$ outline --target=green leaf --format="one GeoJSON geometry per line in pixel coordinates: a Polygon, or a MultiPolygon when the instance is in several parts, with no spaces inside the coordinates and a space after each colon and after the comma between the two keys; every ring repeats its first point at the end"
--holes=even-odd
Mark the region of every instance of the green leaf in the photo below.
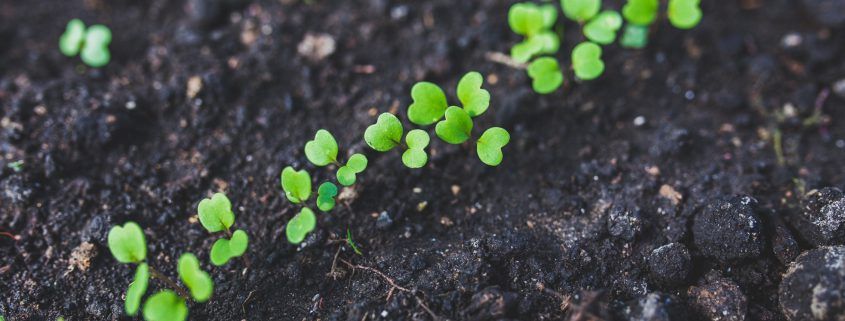
{"type": "Polygon", "coordinates": [[[496,166],[500,164],[503,157],[502,148],[507,145],[510,139],[509,133],[504,129],[497,127],[493,127],[486,130],[482,135],[477,142],[477,154],[482,162],[490,166],[496,166]]]}
{"type": "Polygon", "coordinates": [[[490,93],[482,87],[484,81],[483,77],[479,72],[471,71],[464,75],[459,82],[457,88],[457,95],[462,104],[464,109],[470,117],[476,117],[482,114],[488,109],[490,101],[490,93]]]}
{"type": "Polygon", "coordinates": [[[313,212],[305,206],[300,212],[290,220],[286,226],[286,236],[289,242],[293,244],[298,244],[302,242],[308,233],[309,233],[316,227],[316,218],[313,212]]]}
{"type": "Polygon", "coordinates": [[[601,0],[561,0],[561,5],[565,16],[570,19],[579,22],[587,21],[597,14],[601,7],[601,0]]]}
{"type": "Polygon", "coordinates": [[[544,14],[548,17],[548,10],[541,11],[537,5],[533,3],[528,2],[524,3],[517,3],[511,6],[508,13],[508,24],[515,33],[525,36],[529,36],[539,31],[544,28],[544,22],[548,22],[544,18],[544,14]]]}
{"type": "Polygon", "coordinates": [[[530,37],[528,41],[536,43],[540,47],[539,54],[554,54],[558,51],[560,43],[560,39],[557,34],[552,31],[543,31],[530,37]]]}
{"type": "Polygon", "coordinates": [[[297,171],[289,166],[282,171],[281,178],[281,184],[287,198],[293,203],[298,204],[307,201],[311,194],[311,178],[307,171],[303,170],[297,171]]]}
{"type": "Polygon", "coordinates": [[[408,148],[402,155],[402,160],[405,165],[410,168],[421,168],[427,163],[428,157],[425,148],[430,144],[430,137],[426,131],[418,129],[413,129],[405,137],[408,148]]]}
{"type": "Polygon", "coordinates": [[[361,255],[362,255],[362,252],[352,238],[351,230],[347,229],[346,243],[351,247],[356,254],[361,255]]]}
{"type": "Polygon", "coordinates": [[[328,130],[321,129],[317,131],[314,139],[306,143],[305,148],[305,153],[308,160],[316,166],[324,166],[336,162],[338,151],[338,146],[336,140],[328,130]]]}
{"type": "Polygon", "coordinates": [[[574,71],[577,78],[584,80],[591,80],[596,78],[602,74],[605,67],[603,62],[601,59],[602,50],[600,46],[590,42],[582,42],[573,49],[571,57],[574,71]]]}
{"type": "Polygon", "coordinates": [[[539,53],[543,50],[543,44],[542,42],[530,39],[527,39],[522,42],[515,45],[511,48],[511,56],[514,61],[521,63],[525,63],[529,61],[533,56],[539,53]]]}
{"type": "Polygon", "coordinates": [[[540,5],[539,8],[542,18],[543,29],[552,29],[556,22],[558,16],[558,12],[556,6],[552,4],[547,4],[543,5],[540,5]]]}
{"type": "Polygon", "coordinates": [[[141,301],[143,296],[146,292],[148,285],[150,275],[149,272],[149,267],[147,263],[142,263],[137,267],[133,282],[128,287],[125,298],[125,310],[128,316],[135,316],[140,307],[141,301]]]}
{"type": "Polygon", "coordinates": [[[365,142],[373,149],[380,152],[386,152],[399,145],[404,131],[401,123],[395,115],[388,113],[382,113],[378,118],[376,123],[367,128],[364,135],[365,142]]]}
{"type": "Polygon", "coordinates": [[[451,144],[460,144],[469,139],[473,125],[472,120],[468,113],[459,107],[451,106],[445,111],[445,120],[439,121],[435,128],[436,134],[444,141],[451,144]]]}
{"type": "Polygon", "coordinates": [[[249,240],[247,233],[242,230],[236,230],[232,235],[231,239],[221,238],[216,241],[213,245],[210,254],[211,263],[219,267],[223,265],[233,258],[238,257],[244,254],[248,246],[249,240]]]}
{"type": "Polygon", "coordinates": [[[163,290],[149,297],[146,301],[143,308],[143,316],[146,321],[183,321],[187,319],[188,312],[188,308],[184,299],[180,297],[172,291],[168,290],[163,290]]]}
{"type": "Polygon", "coordinates": [[[657,16],[659,4],[658,0],[628,0],[622,10],[622,14],[629,23],[641,26],[646,26],[653,23],[657,16]]]}
{"type": "Polygon", "coordinates": [[[122,227],[118,225],[113,227],[110,231],[107,238],[108,246],[113,256],[121,263],[139,263],[145,260],[147,250],[143,231],[137,223],[129,221],[125,223],[122,227]]]}
{"type": "Polygon", "coordinates": [[[85,39],[80,57],[85,64],[95,68],[104,66],[110,61],[110,53],[108,47],[111,41],[112,37],[110,29],[108,27],[101,25],[92,25],[86,32],[85,39]]]}
{"type": "Polygon", "coordinates": [[[602,12],[584,26],[583,33],[588,39],[596,43],[605,45],[610,44],[615,40],[618,29],[621,28],[623,21],[618,12],[609,10],[602,12]]]}
{"type": "Polygon", "coordinates": [[[364,155],[360,154],[353,154],[347,162],[347,164],[338,169],[337,175],[338,182],[342,185],[346,186],[350,186],[355,183],[357,174],[365,170],[367,166],[368,160],[364,155]]]}
{"type": "Polygon", "coordinates": [[[198,214],[200,222],[207,231],[211,233],[227,230],[233,225],[235,218],[232,209],[231,201],[222,193],[216,193],[210,198],[203,199],[198,205],[198,214]]]}
{"type": "Polygon", "coordinates": [[[698,25],[703,15],[699,5],[700,0],[670,0],[669,2],[667,14],[671,24],[677,28],[682,29],[690,29],[698,25]]]}
{"type": "Polygon", "coordinates": [[[629,24],[625,26],[625,27],[620,43],[623,47],[628,48],[634,48],[639,49],[643,48],[647,45],[648,39],[648,27],[629,24]]]}
{"type": "Polygon", "coordinates": [[[434,123],[442,118],[447,107],[447,103],[445,93],[435,84],[428,82],[419,82],[412,87],[411,94],[413,102],[408,109],[408,119],[415,124],[422,126],[426,126],[434,123]]]}
{"type": "Polygon", "coordinates": [[[177,265],[177,271],[179,276],[182,281],[189,289],[194,300],[201,303],[207,301],[211,296],[213,292],[213,281],[209,274],[200,268],[198,259],[191,253],[185,253],[180,256],[177,265]]]}
{"type": "Polygon", "coordinates": [[[335,197],[338,193],[338,189],[336,185],[330,182],[324,182],[319,186],[318,191],[318,195],[316,203],[318,208],[323,212],[327,212],[333,209],[336,203],[335,197]]]}
{"type": "Polygon", "coordinates": [[[564,79],[557,60],[551,57],[543,57],[535,60],[529,65],[527,71],[530,78],[532,78],[532,86],[535,92],[542,94],[548,94],[560,87],[564,79]]]}
{"type": "Polygon", "coordinates": [[[79,19],[73,19],[68,22],[65,32],[61,36],[59,42],[59,47],[62,54],[71,57],[78,54],[82,46],[85,35],[85,24],[79,19]]]}

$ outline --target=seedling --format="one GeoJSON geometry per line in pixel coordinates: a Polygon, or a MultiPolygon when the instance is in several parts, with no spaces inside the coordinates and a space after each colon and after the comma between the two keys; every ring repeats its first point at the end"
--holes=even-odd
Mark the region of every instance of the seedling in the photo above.
{"type": "Polygon", "coordinates": [[[7,164],[7,167],[11,169],[15,172],[18,173],[22,171],[23,170],[24,162],[23,160],[19,160],[7,164]]]}
{"type": "Polygon", "coordinates": [[[628,0],[626,4],[623,8],[622,13],[628,23],[640,26],[647,26],[653,23],[657,16],[659,4],[658,0],[628,0]]]}
{"type": "Polygon", "coordinates": [[[339,183],[344,186],[350,186],[354,184],[356,180],[357,174],[363,172],[366,168],[368,164],[368,160],[364,155],[360,154],[353,154],[347,162],[347,164],[339,168],[337,172],[336,177],[339,183]]]}
{"type": "Polygon", "coordinates": [[[690,29],[696,26],[700,21],[702,17],[702,12],[699,6],[701,0],[669,0],[667,15],[671,24],[677,28],[682,29],[690,29]]]}
{"type": "Polygon", "coordinates": [[[525,3],[518,3],[514,5],[509,9],[508,18],[509,25],[514,32],[525,37],[522,42],[512,47],[511,51],[511,55],[514,60],[518,62],[524,63],[528,61],[534,56],[540,54],[552,54],[558,51],[560,43],[559,37],[551,30],[557,19],[557,10],[552,4],[542,5],[537,5],[533,3],[527,2],[525,3]]]}
{"type": "Polygon", "coordinates": [[[479,139],[477,143],[477,153],[482,162],[490,166],[496,166],[500,164],[503,157],[502,148],[507,145],[510,139],[509,133],[504,129],[497,127],[493,127],[486,130],[479,139]]]}
{"type": "Polygon", "coordinates": [[[441,90],[439,86],[429,82],[419,82],[412,87],[411,95],[413,102],[408,109],[408,118],[413,123],[422,126],[430,125],[440,120],[444,115],[447,105],[445,93],[441,90]]]}
{"type": "Polygon", "coordinates": [[[615,40],[617,31],[622,25],[622,18],[617,11],[607,10],[609,11],[604,11],[597,15],[584,26],[583,31],[584,35],[590,40],[598,44],[607,45],[613,43],[615,40]]]}
{"type": "Polygon", "coordinates": [[[210,254],[210,258],[212,263],[217,266],[221,266],[227,263],[230,259],[242,256],[245,252],[248,246],[248,237],[245,231],[241,230],[236,230],[233,234],[230,229],[234,223],[235,219],[230,200],[222,193],[216,193],[210,198],[203,199],[198,205],[197,209],[200,222],[209,233],[224,232],[229,238],[222,237],[213,244],[210,254]]]}
{"type": "Polygon", "coordinates": [[[460,144],[466,141],[470,137],[473,126],[472,120],[468,113],[461,108],[452,106],[446,110],[445,116],[445,120],[438,122],[436,126],[436,132],[438,137],[439,137],[444,141],[451,144],[460,144]]]}
{"type": "Polygon", "coordinates": [[[336,175],[339,183],[344,186],[349,186],[355,183],[356,175],[366,169],[367,163],[367,158],[361,154],[355,154],[350,157],[346,165],[342,165],[337,159],[338,150],[338,146],[333,136],[327,130],[321,129],[316,133],[314,140],[307,142],[305,146],[305,154],[309,161],[318,166],[325,166],[329,164],[336,164],[339,168],[336,175]]]}
{"type": "Polygon", "coordinates": [[[601,59],[602,50],[600,46],[590,42],[583,42],[575,47],[572,52],[572,58],[573,67],[576,77],[582,80],[591,80],[596,78],[602,74],[605,67],[603,62],[601,59]]]}
{"type": "Polygon", "coordinates": [[[288,165],[283,171],[281,175],[281,184],[286,196],[288,200],[295,204],[299,204],[309,200],[311,193],[311,178],[307,171],[303,170],[297,171],[288,165]]]}
{"type": "Polygon", "coordinates": [[[428,159],[428,156],[424,149],[430,144],[430,137],[425,131],[418,129],[410,130],[405,138],[408,149],[405,150],[402,155],[402,160],[406,167],[411,168],[420,168],[426,164],[428,159]]]}
{"type": "Polygon", "coordinates": [[[289,221],[286,227],[286,236],[289,241],[294,244],[297,244],[302,242],[307,234],[311,232],[316,227],[316,217],[313,212],[305,206],[300,212],[289,221]]]}
{"type": "Polygon", "coordinates": [[[158,292],[150,297],[146,302],[143,311],[145,320],[168,320],[179,321],[187,319],[188,312],[188,308],[186,304],[186,300],[172,291],[168,290],[164,290],[158,292]]]}
{"type": "Polygon", "coordinates": [[[362,252],[352,238],[351,230],[347,229],[346,242],[355,253],[362,256],[362,252]]]}
{"type": "Polygon", "coordinates": [[[96,68],[104,66],[110,61],[110,53],[108,47],[111,41],[111,32],[108,27],[101,25],[93,25],[87,28],[84,23],[79,19],[72,19],[67,25],[66,30],[59,40],[59,47],[61,52],[68,57],[72,57],[78,54],[83,62],[88,66],[96,68]]]}
{"type": "Polygon", "coordinates": [[[211,297],[213,290],[213,281],[208,273],[207,273],[200,268],[198,259],[192,253],[186,253],[179,257],[177,265],[178,274],[189,289],[193,298],[198,302],[205,302],[211,297]]]}
{"type": "Polygon", "coordinates": [[[333,209],[336,203],[335,198],[338,193],[338,189],[336,185],[330,182],[325,182],[320,185],[318,189],[317,206],[322,212],[327,212],[333,209]]]}
{"type": "Polygon", "coordinates": [[[527,69],[528,75],[532,80],[532,86],[536,93],[547,94],[552,92],[561,86],[564,80],[564,77],[557,60],[551,57],[543,57],[537,59],[530,64],[527,69]]]}
{"type": "MultiPolygon", "coordinates": [[[[401,122],[396,116],[389,113],[383,113],[378,118],[376,123],[368,127],[365,131],[364,138],[366,143],[375,150],[381,152],[386,152],[396,147],[401,145],[401,140],[404,130],[401,122]]],[[[432,108],[439,108],[440,104],[432,108]]],[[[409,116],[411,109],[414,105],[409,108],[409,116]]],[[[438,86],[436,90],[440,90],[438,86]]],[[[445,105],[445,99],[443,105],[445,105]]]]}
{"type": "Polygon", "coordinates": [[[561,0],[561,5],[565,16],[571,20],[583,23],[593,18],[599,11],[601,7],[601,0],[561,0]]]}

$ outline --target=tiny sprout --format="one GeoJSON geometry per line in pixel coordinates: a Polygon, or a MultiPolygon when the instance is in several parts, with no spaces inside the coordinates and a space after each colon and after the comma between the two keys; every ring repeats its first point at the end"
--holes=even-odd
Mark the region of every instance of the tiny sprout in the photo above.
{"type": "Polygon", "coordinates": [[[490,166],[496,166],[501,163],[503,156],[501,149],[508,144],[510,137],[509,133],[504,129],[497,127],[493,127],[486,130],[478,140],[477,143],[477,154],[482,162],[490,166]]]}
{"type": "Polygon", "coordinates": [[[629,23],[640,26],[646,26],[652,24],[656,18],[659,4],[658,0],[628,0],[622,10],[622,14],[629,23]]]}
{"type": "Polygon", "coordinates": [[[471,117],[476,117],[482,114],[488,109],[490,101],[490,93],[482,87],[484,79],[480,73],[472,71],[462,77],[457,86],[457,95],[464,109],[469,115],[471,117]]]}
{"type": "Polygon", "coordinates": [[[337,163],[338,146],[336,141],[330,132],[320,128],[315,135],[314,140],[308,141],[305,146],[305,152],[307,159],[315,165],[320,166],[325,166],[331,163],[337,163]]]}
{"type": "Polygon", "coordinates": [[[336,204],[335,197],[338,193],[338,189],[336,185],[330,182],[324,182],[319,186],[318,190],[318,194],[316,202],[317,206],[321,211],[326,212],[330,211],[334,208],[336,204]]]}
{"type": "Polygon", "coordinates": [[[444,141],[451,144],[460,144],[469,139],[473,125],[472,119],[464,109],[458,107],[452,106],[445,111],[445,120],[438,122],[435,129],[437,136],[441,138],[444,141]]]}
{"type": "Polygon", "coordinates": [[[224,193],[216,193],[210,198],[203,199],[198,206],[198,214],[200,222],[207,231],[211,233],[227,230],[233,225],[235,218],[231,208],[231,203],[224,193]]]}
{"type": "Polygon", "coordinates": [[[565,15],[570,19],[579,22],[584,22],[589,20],[595,16],[599,11],[601,7],[601,0],[561,0],[562,9],[565,15]]]}
{"type": "Polygon", "coordinates": [[[672,25],[680,29],[690,29],[696,26],[700,21],[702,17],[702,12],[699,6],[701,0],[670,0],[668,6],[668,17],[672,25]]]}
{"type": "Polygon", "coordinates": [[[609,10],[602,12],[584,26],[583,33],[588,39],[596,43],[606,45],[610,44],[615,40],[618,29],[621,28],[623,21],[618,12],[609,10]]]}
{"type": "Polygon", "coordinates": [[[421,168],[427,163],[428,157],[425,148],[430,144],[430,138],[427,132],[419,129],[416,129],[409,131],[405,138],[408,149],[403,152],[402,159],[403,163],[409,168],[421,168]]]}
{"type": "Polygon", "coordinates": [[[139,225],[133,222],[128,222],[121,226],[114,226],[110,231],[107,238],[108,246],[113,256],[121,263],[140,263],[146,259],[146,253],[147,249],[143,232],[139,225]]]}
{"type": "Polygon", "coordinates": [[[339,168],[336,174],[337,179],[340,184],[344,186],[350,186],[354,184],[356,180],[356,175],[364,171],[368,164],[368,160],[364,155],[356,153],[349,158],[346,165],[339,168]]]}
{"type": "Polygon", "coordinates": [[[145,302],[143,310],[144,319],[148,321],[181,321],[186,320],[188,313],[188,308],[184,299],[172,291],[168,290],[163,290],[149,297],[145,302]]]}
{"type": "Polygon", "coordinates": [[[181,255],[177,263],[177,272],[183,282],[189,289],[194,300],[198,302],[205,302],[211,297],[213,290],[213,281],[208,273],[207,273],[200,268],[198,259],[192,253],[186,253],[181,255]]]}
{"type": "Polygon", "coordinates": [[[59,47],[61,52],[65,55],[71,57],[79,54],[83,62],[88,65],[95,68],[104,66],[110,61],[110,53],[108,47],[112,37],[110,29],[102,25],[94,25],[86,29],[85,25],[80,19],[72,19],[67,25],[65,33],[61,37],[59,41],[59,47]]]}
{"type": "Polygon", "coordinates": [[[147,263],[143,263],[138,266],[133,281],[129,286],[126,292],[125,299],[125,307],[126,313],[130,316],[134,316],[137,312],[141,304],[142,297],[146,292],[150,278],[149,267],[147,263]]]}
{"type": "Polygon", "coordinates": [[[382,113],[378,118],[376,123],[368,127],[365,132],[364,137],[367,144],[376,151],[385,152],[390,150],[395,147],[400,145],[403,132],[403,127],[400,121],[395,115],[388,113],[382,113]]]}
{"type": "Polygon", "coordinates": [[[447,107],[447,103],[445,94],[440,87],[435,84],[428,82],[419,82],[412,87],[411,95],[414,102],[408,108],[408,119],[415,124],[422,126],[430,125],[440,120],[443,116],[447,107]]]}
{"type": "Polygon", "coordinates": [[[361,255],[362,255],[362,252],[352,238],[351,230],[347,229],[346,242],[352,249],[356,254],[361,255]]]}
{"type": "Polygon", "coordinates": [[[222,238],[218,239],[213,245],[210,254],[211,263],[217,266],[221,266],[225,264],[233,258],[242,256],[245,252],[248,246],[249,240],[248,236],[244,230],[236,230],[232,235],[230,239],[222,238]]]}
{"type": "Polygon", "coordinates": [[[601,47],[591,42],[582,42],[573,49],[571,57],[574,71],[577,78],[584,80],[591,80],[596,78],[602,74],[605,67],[601,57],[602,51],[601,47]]]}
{"type": "Polygon", "coordinates": [[[281,178],[281,184],[287,198],[293,203],[297,204],[302,203],[308,200],[311,194],[311,181],[310,176],[306,170],[295,171],[292,167],[288,166],[282,171],[281,178]]]}
{"type": "Polygon", "coordinates": [[[558,62],[555,58],[549,57],[542,57],[532,62],[528,67],[527,71],[530,78],[532,78],[532,86],[536,93],[547,94],[552,92],[559,88],[563,82],[564,78],[559,66],[558,62]]]}
{"type": "Polygon", "coordinates": [[[7,167],[11,169],[15,172],[18,173],[22,171],[24,165],[24,161],[23,160],[19,160],[7,164],[7,167]]]}
{"type": "Polygon", "coordinates": [[[624,47],[629,48],[634,48],[639,49],[643,48],[647,45],[648,37],[648,27],[631,24],[626,25],[622,36],[620,40],[620,44],[624,47]]]}
{"type": "Polygon", "coordinates": [[[285,230],[288,241],[293,244],[298,244],[302,242],[307,234],[311,232],[316,227],[316,218],[313,212],[309,208],[305,207],[287,223],[285,230]]]}
{"type": "Polygon", "coordinates": [[[557,9],[552,5],[543,5],[539,6],[533,3],[527,2],[514,4],[509,10],[508,17],[509,25],[514,32],[527,37],[524,41],[511,48],[511,55],[514,60],[522,63],[526,62],[533,56],[537,54],[551,54],[557,52],[560,44],[559,38],[551,29],[554,25],[557,19],[557,9]]]}

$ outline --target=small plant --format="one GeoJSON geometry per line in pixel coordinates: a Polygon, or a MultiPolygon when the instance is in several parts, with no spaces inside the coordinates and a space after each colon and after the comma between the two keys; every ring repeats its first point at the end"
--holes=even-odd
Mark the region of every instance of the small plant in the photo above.
{"type": "Polygon", "coordinates": [[[598,44],[607,45],[613,43],[615,40],[617,31],[621,28],[623,21],[621,16],[615,11],[609,10],[602,12],[589,21],[584,27],[583,30],[584,35],[590,40],[598,44]]]}
{"type": "Polygon", "coordinates": [[[571,59],[576,77],[583,80],[591,80],[596,78],[602,74],[605,67],[603,61],[601,60],[602,48],[594,43],[590,42],[582,42],[573,49],[571,59]]]}
{"type": "Polygon", "coordinates": [[[564,82],[564,77],[557,60],[552,57],[543,57],[537,59],[530,64],[527,69],[528,75],[532,80],[532,86],[535,92],[542,94],[550,93],[556,90],[564,82]]]}
{"type": "Polygon", "coordinates": [[[552,4],[540,5],[527,2],[516,4],[510,8],[508,15],[508,21],[511,28],[514,32],[525,37],[522,42],[512,47],[511,52],[513,59],[519,62],[524,63],[528,61],[534,56],[538,54],[552,54],[558,51],[560,43],[559,38],[552,29],[557,19],[557,10],[552,4]]]}
{"type": "Polygon", "coordinates": [[[210,259],[213,264],[217,266],[221,266],[227,263],[230,259],[242,256],[245,252],[249,244],[248,236],[245,231],[239,229],[232,233],[231,228],[234,223],[235,219],[230,200],[222,193],[216,193],[210,198],[203,199],[198,205],[197,209],[200,222],[205,229],[210,233],[224,232],[229,239],[223,237],[215,241],[210,252],[210,259]]]}
{"type": "Polygon", "coordinates": [[[565,17],[583,24],[585,22],[593,18],[598,13],[601,8],[601,0],[561,0],[561,4],[565,17]]]}
{"type": "Polygon", "coordinates": [[[668,11],[667,15],[671,24],[677,28],[682,29],[690,29],[696,26],[700,21],[702,17],[702,12],[700,9],[700,0],[669,0],[668,11]]]}
{"type": "Polygon", "coordinates": [[[84,23],[79,19],[72,19],[68,23],[65,31],[60,38],[59,43],[59,47],[61,52],[68,57],[72,57],[78,54],[83,62],[88,66],[96,68],[104,66],[110,61],[110,53],[108,47],[111,41],[112,36],[109,28],[103,25],[93,25],[87,28],[84,23]]]}
{"type": "Polygon", "coordinates": [[[181,281],[190,289],[190,294],[179,288],[174,281],[150,267],[146,261],[147,255],[147,249],[143,230],[135,222],[128,222],[121,226],[114,226],[108,233],[107,241],[110,252],[120,263],[137,265],[136,271],[133,282],[129,285],[125,297],[125,310],[128,315],[133,316],[137,313],[151,277],[159,279],[173,290],[161,290],[147,299],[142,310],[145,320],[171,320],[180,321],[187,319],[188,309],[185,301],[191,297],[197,302],[206,302],[213,293],[213,282],[209,275],[199,267],[199,262],[193,254],[185,253],[178,259],[177,268],[181,281]]]}
{"type": "Polygon", "coordinates": [[[628,23],[640,26],[647,26],[653,23],[657,17],[658,9],[659,5],[658,0],[628,0],[622,9],[622,13],[628,23]]]}

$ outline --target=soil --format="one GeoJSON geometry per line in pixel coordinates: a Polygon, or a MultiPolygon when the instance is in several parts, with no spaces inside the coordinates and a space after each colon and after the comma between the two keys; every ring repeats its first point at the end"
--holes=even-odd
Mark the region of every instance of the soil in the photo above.
{"type": "MultiPolygon", "coordinates": [[[[844,242],[842,189],[845,185],[845,82],[844,19],[826,8],[842,6],[842,1],[703,1],[704,21],[692,31],[678,30],[661,21],[643,51],[606,47],[604,76],[587,83],[572,82],[552,95],[534,95],[524,71],[488,59],[488,52],[505,52],[520,38],[510,32],[505,18],[511,1],[363,1],[125,0],[11,1],[0,2],[0,105],[3,114],[0,135],[0,313],[8,320],[123,320],[123,297],[134,271],[117,263],[108,252],[105,237],[110,227],[132,219],[145,228],[151,266],[174,277],[177,256],[189,251],[205,259],[214,240],[196,221],[196,203],[216,191],[225,191],[235,206],[236,227],[250,232],[249,269],[241,259],[220,268],[201,260],[215,280],[215,294],[207,304],[190,303],[192,320],[419,320],[443,319],[598,320],[785,320],[784,308],[808,300],[800,294],[777,296],[783,275],[801,252],[844,242]],[[430,165],[420,170],[404,169],[398,153],[377,154],[363,144],[362,133],[379,112],[396,111],[403,120],[413,83],[426,80],[442,84],[451,98],[459,77],[471,69],[487,76],[493,104],[475,127],[503,126],[512,132],[503,164],[495,169],[481,165],[470,146],[450,146],[435,140],[430,165]],[[331,171],[307,164],[302,147],[320,127],[335,133],[343,153],[365,152],[371,163],[342,207],[319,217],[318,227],[300,247],[284,241],[284,224],[298,210],[283,198],[278,175],[286,165],[308,168],[317,179],[330,178],[331,171]],[[68,20],[75,18],[110,26],[112,61],[103,69],[90,69],[58,52],[57,41],[68,20]],[[358,256],[342,243],[348,229],[364,253],[358,256]],[[297,49],[308,34],[314,46],[306,58],[297,49]],[[23,159],[19,172],[9,165],[23,159]]],[[[566,21],[563,54],[580,39],[577,25],[566,21]]],[[[620,9],[622,1],[605,1],[608,7],[620,9]]],[[[150,293],[164,285],[153,280],[150,293]]]]}

